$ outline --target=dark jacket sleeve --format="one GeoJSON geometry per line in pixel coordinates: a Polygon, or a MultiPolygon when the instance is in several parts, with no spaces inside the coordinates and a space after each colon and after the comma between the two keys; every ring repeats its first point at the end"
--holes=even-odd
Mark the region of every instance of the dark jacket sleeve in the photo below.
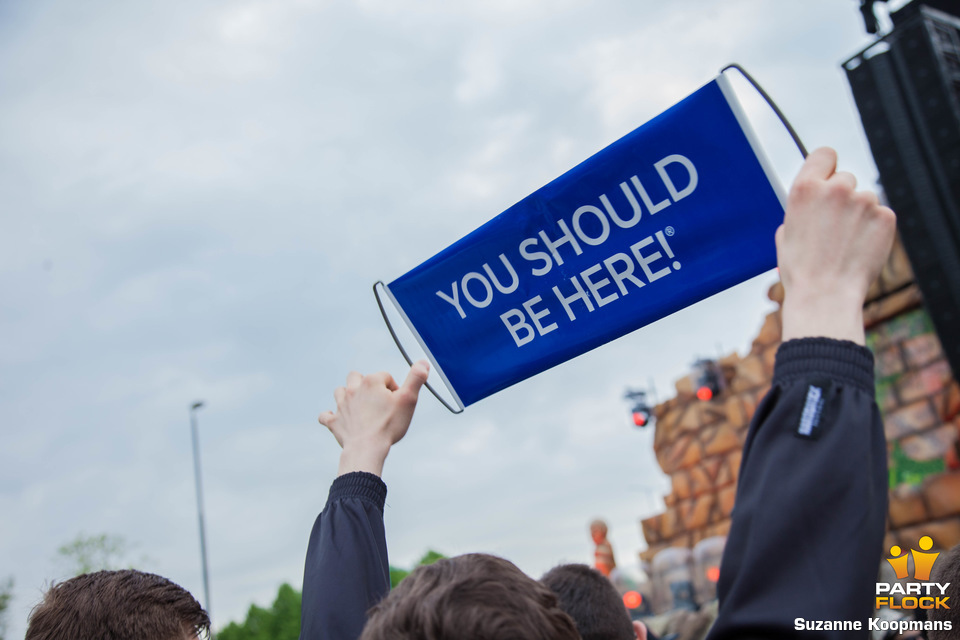
{"type": "Polygon", "coordinates": [[[745,442],[733,517],[722,561],[718,590],[721,608],[708,640],[763,638],[866,638],[883,542],[887,504],[886,444],[879,411],[874,400],[873,356],[870,351],[853,343],[822,338],[806,338],[782,344],[777,355],[771,390],[758,407],[745,442]],[[861,621],[862,632],[838,632],[795,630],[795,620],[861,621]]]}
{"type": "Polygon", "coordinates": [[[355,472],[338,477],[332,484],[326,505],[316,521],[310,536],[304,572],[300,640],[353,640],[360,635],[366,620],[366,612],[386,595],[390,589],[388,560],[383,519],[386,486],[378,476],[369,473],[355,472]]]}

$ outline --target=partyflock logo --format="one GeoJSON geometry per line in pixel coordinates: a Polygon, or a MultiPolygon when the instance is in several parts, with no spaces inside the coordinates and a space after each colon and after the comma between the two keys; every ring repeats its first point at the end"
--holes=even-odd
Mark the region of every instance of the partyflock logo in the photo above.
{"type": "MultiPolygon", "coordinates": [[[[894,610],[925,610],[950,609],[950,597],[945,595],[950,583],[929,582],[934,564],[940,554],[929,552],[934,547],[931,536],[922,536],[918,542],[919,550],[912,549],[907,554],[898,546],[893,546],[890,550],[892,557],[887,559],[896,574],[897,582],[876,582],[875,609],[887,608],[894,610]],[[904,580],[909,578],[909,562],[912,557],[914,570],[912,580],[904,580]]],[[[950,614],[933,612],[923,616],[894,615],[892,620],[888,615],[879,615],[869,618],[866,625],[860,620],[814,620],[795,618],[794,629],[798,631],[859,631],[864,630],[894,632],[901,634],[914,630],[941,631],[952,631],[953,621],[945,618],[950,614]],[[915,619],[925,617],[929,619],[915,619]]]]}
{"type": "Polygon", "coordinates": [[[904,583],[898,582],[876,582],[876,608],[886,607],[892,609],[950,609],[948,596],[944,595],[950,583],[929,582],[929,578],[935,562],[939,556],[938,552],[930,553],[934,543],[930,536],[922,536],[918,542],[919,550],[912,549],[907,554],[898,546],[891,547],[890,552],[893,557],[886,560],[894,570],[898,581],[909,577],[909,560],[912,556],[914,568],[914,581],[904,583]]]}

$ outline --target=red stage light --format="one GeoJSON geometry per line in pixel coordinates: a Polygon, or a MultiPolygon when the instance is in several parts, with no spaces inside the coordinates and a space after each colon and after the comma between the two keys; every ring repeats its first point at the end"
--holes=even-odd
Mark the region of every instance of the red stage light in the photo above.
{"type": "Polygon", "coordinates": [[[637,609],[642,603],[642,595],[636,591],[629,591],[623,594],[623,602],[627,609],[637,609]]]}
{"type": "Polygon", "coordinates": [[[703,401],[707,401],[711,400],[713,396],[713,392],[710,388],[706,386],[702,386],[697,390],[696,395],[699,400],[703,401]]]}
{"type": "Polygon", "coordinates": [[[720,574],[720,569],[716,566],[712,566],[706,569],[706,576],[708,580],[715,583],[718,582],[720,574]]]}
{"type": "Polygon", "coordinates": [[[639,427],[643,427],[647,422],[647,415],[642,412],[633,412],[633,418],[634,424],[639,427]]]}

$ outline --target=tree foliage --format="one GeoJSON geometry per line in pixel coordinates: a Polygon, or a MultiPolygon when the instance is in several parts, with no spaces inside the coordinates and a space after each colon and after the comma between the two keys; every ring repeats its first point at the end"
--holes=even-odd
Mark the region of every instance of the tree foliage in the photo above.
{"type": "MultiPolygon", "coordinates": [[[[286,583],[280,586],[277,596],[271,607],[265,608],[252,604],[249,609],[245,620],[241,623],[231,622],[216,634],[217,640],[298,640],[300,631],[301,593],[293,589],[290,585],[286,583]]],[[[447,556],[429,549],[418,562],[416,566],[428,565],[447,556]]],[[[391,587],[395,586],[411,571],[390,566],[391,587]]]]}
{"type": "Polygon", "coordinates": [[[410,572],[410,570],[389,566],[389,575],[390,579],[391,589],[395,588],[410,572]]]}
{"type": "Polygon", "coordinates": [[[242,624],[232,622],[216,634],[217,640],[298,640],[300,630],[301,594],[285,582],[279,589],[276,599],[270,608],[263,608],[254,604],[250,606],[246,619],[242,624]]]}
{"type": "Polygon", "coordinates": [[[424,566],[432,564],[441,559],[447,558],[444,554],[431,549],[427,551],[417,564],[417,566],[424,566]]]}
{"type": "Polygon", "coordinates": [[[123,537],[103,533],[96,535],[90,535],[80,534],[72,541],[59,547],[57,551],[59,558],[67,564],[69,573],[74,576],[101,570],[113,570],[123,568],[124,559],[128,552],[128,544],[123,537]]]}
{"type": "MultiPolygon", "coordinates": [[[[431,549],[426,552],[417,563],[414,568],[432,564],[439,560],[447,557],[443,554],[431,549]]],[[[413,569],[408,570],[392,566],[389,569],[391,588],[395,588],[403,578],[405,578],[413,569]]]]}
{"type": "Polygon", "coordinates": [[[5,640],[7,637],[7,610],[12,599],[13,585],[13,578],[11,577],[2,585],[0,585],[0,640],[5,640]]]}

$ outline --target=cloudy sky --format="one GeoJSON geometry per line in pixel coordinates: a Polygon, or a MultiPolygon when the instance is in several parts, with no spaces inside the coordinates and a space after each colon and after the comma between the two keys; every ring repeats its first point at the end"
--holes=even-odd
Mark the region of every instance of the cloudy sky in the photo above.
{"type": "MultiPolygon", "coordinates": [[[[475,1],[317,0],[134,2],[38,0],[0,4],[0,572],[15,579],[11,637],[21,636],[27,614],[49,580],[63,577],[55,549],[81,533],[122,535],[133,547],[129,558],[202,594],[188,407],[202,398],[200,419],[213,615],[217,627],[242,618],[252,601],[267,606],[284,580],[299,586],[307,536],[337,468],[338,446],[316,420],[349,370],[406,372],[370,295],[372,281],[393,279],[708,81],[729,60],[744,64],[776,98],[810,148],[829,143],[864,183],[873,183],[875,170],[839,63],[869,43],[855,0],[475,1]]],[[[620,564],[630,564],[644,546],[637,521],[660,511],[667,486],[652,456],[652,432],[632,428],[622,392],[653,380],[662,401],[697,356],[746,350],[771,304],[765,296],[772,272],[481,402],[455,418],[425,395],[411,431],[387,460],[387,530],[392,564],[408,566],[430,548],[449,554],[481,550],[506,556],[535,577],[559,561],[591,561],[588,520],[608,518],[620,564]]]]}

